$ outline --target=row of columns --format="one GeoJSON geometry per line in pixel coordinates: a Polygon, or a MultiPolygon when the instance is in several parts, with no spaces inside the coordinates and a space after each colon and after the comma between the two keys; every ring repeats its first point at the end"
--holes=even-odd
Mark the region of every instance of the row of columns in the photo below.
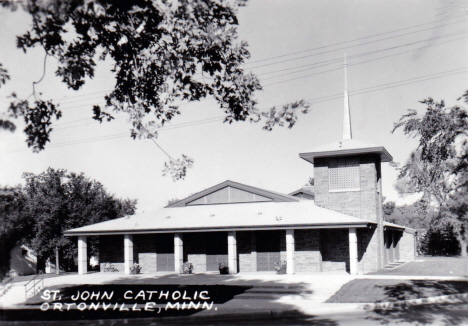
{"type": "MultiPolygon", "coordinates": [[[[286,229],[286,236],[287,274],[295,274],[295,240],[294,229],[286,229]]],[[[228,258],[229,274],[235,274],[238,272],[237,267],[237,242],[236,231],[228,231],[228,258]]],[[[350,267],[350,275],[357,275],[358,256],[357,237],[356,228],[349,228],[349,245],[350,267]]],[[[87,241],[86,236],[78,236],[78,274],[82,275],[87,273],[87,241]]],[[[130,269],[134,262],[133,251],[133,235],[129,234],[124,234],[124,270],[125,274],[130,274],[130,269]]],[[[181,233],[174,233],[174,250],[175,272],[182,273],[183,255],[183,239],[181,233]]]]}

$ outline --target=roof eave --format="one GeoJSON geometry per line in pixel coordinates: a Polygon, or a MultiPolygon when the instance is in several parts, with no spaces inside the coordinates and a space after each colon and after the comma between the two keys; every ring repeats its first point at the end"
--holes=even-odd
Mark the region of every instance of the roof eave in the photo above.
{"type": "Polygon", "coordinates": [[[334,157],[354,155],[361,154],[379,154],[382,162],[389,162],[393,161],[393,158],[383,146],[379,146],[377,147],[363,148],[347,149],[327,151],[315,152],[309,152],[299,153],[299,157],[313,164],[315,158],[329,157],[334,157]]]}
{"type": "Polygon", "coordinates": [[[373,222],[363,220],[362,222],[339,223],[335,224],[323,223],[325,224],[307,224],[281,225],[267,226],[263,225],[253,226],[240,226],[212,227],[200,228],[201,227],[186,228],[150,229],[132,230],[131,229],[125,230],[113,230],[83,231],[65,231],[64,236],[86,236],[109,235],[138,234],[170,233],[179,232],[179,233],[198,232],[232,231],[247,231],[266,230],[289,229],[312,229],[335,228],[367,228],[376,223],[373,222]]]}

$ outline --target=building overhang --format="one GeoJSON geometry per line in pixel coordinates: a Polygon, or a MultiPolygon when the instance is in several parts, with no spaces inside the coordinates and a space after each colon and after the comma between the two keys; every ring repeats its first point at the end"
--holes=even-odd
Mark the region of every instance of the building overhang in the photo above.
{"type": "Polygon", "coordinates": [[[107,231],[103,230],[97,231],[77,232],[67,231],[63,234],[66,236],[87,236],[110,235],[139,234],[177,233],[209,232],[234,231],[249,231],[272,230],[301,229],[326,229],[349,228],[373,228],[375,223],[362,220],[364,222],[343,224],[330,224],[298,225],[264,226],[237,226],[229,227],[193,228],[156,229],[145,229],[137,230],[133,229],[123,230],[109,230],[107,231]]]}
{"type": "Polygon", "coordinates": [[[393,161],[393,158],[384,147],[353,139],[344,140],[331,143],[299,154],[300,158],[314,164],[314,159],[319,158],[336,157],[356,155],[368,155],[370,154],[379,155],[381,162],[389,162],[393,161]]]}
{"type": "Polygon", "coordinates": [[[294,202],[271,202],[238,204],[204,205],[169,208],[165,208],[151,212],[147,212],[65,231],[65,236],[126,234],[204,232],[227,231],[246,231],[284,229],[354,228],[362,228],[371,227],[375,224],[371,221],[317,206],[312,199],[294,202]]]}

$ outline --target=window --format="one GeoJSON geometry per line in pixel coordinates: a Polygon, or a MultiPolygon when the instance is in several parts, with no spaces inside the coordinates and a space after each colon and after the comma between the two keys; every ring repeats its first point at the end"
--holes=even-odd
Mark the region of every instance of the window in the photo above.
{"type": "Polygon", "coordinates": [[[360,173],[359,158],[354,158],[347,157],[341,158],[333,159],[329,161],[329,191],[333,192],[348,191],[360,191],[360,173]]]}
{"type": "Polygon", "coordinates": [[[22,249],[22,256],[27,256],[27,250],[26,249],[22,249]]]}

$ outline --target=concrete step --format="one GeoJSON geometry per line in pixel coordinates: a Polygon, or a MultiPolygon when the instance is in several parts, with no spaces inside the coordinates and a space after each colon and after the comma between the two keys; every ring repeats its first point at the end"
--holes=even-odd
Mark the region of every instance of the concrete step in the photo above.
{"type": "Polygon", "coordinates": [[[26,301],[25,289],[23,283],[14,283],[13,285],[5,295],[1,298],[0,299],[0,306],[5,307],[10,307],[18,304],[23,303],[26,301]]]}
{"type": "Polygon", "coordinates": [[[404,264],[406,262],[393,262],[395,263],[391,263],[385,266],[384,268],[387,269],[393,269],[400,266],[404,264]]]}
{"type": "Polygon", "coordinates": [[[312,291],[309,291],[298,288],[294,289],[280,288],[259,288],[255,287],[253,288],[248,290],[244,293],[250,293],[277,294],[284,294],[282,295],[291,294],[298,294],[296,295],[305,294],[312,294],[312,291]]]}
{"type": "Polygon", "coordinates": [[[304,296],[297,294],[287,294],[267,293],[248,293],[246,292],[235,296],[234,299],[244,299],[265,300],[277,300],[283,298],[297,299],[301,299],[305,297],[304,296]]]}

